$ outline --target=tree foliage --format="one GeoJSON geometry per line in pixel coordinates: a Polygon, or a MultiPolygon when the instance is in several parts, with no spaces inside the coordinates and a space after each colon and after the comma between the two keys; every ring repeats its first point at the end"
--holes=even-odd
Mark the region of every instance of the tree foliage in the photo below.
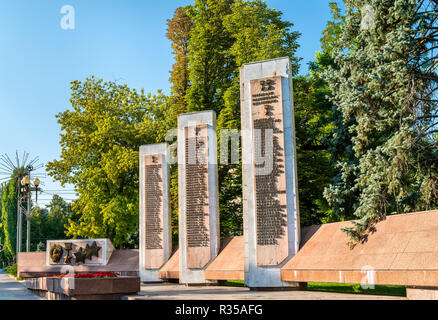
{"type": "Polygon", "coordinates": [[[187,7],[188,14],[193,21],[194,25],[191,31],[189,45],[189,71],[190,87],[187,93],[186,98],[189,112],[208,110],[213,110],[219,113],[223,105],[223,95],[225,91],[231,84],[230,76],[236,67],[235,63],[228,53],[233,41],[228,30],[225,29],[223,22],[226,16],[231,14],[231,5],[235,0],[195,0],[194,5],[187,7]]]}
{"type": "Polygon", "coordinates": [[[31,218],[31,251],[44,251],[46,247],[46,240],[60,240],[68,238],[66,234],[69,223],[69,219],[76,219],[72,215],[72,208],[71,204],[66,202],[63,198],[58,195],[54,195],[51,202],[45,208],[35,207],[32,209],[31,218]]]}
{"type": "MultiPolygon", "coordinates": [[[[245,63],[285,56],[290,56],[292,63],[292,71],[295,75],[298,70],[298,59],[295,54],[298,47],[297,40],[299,33],[291,30],[292,24],[281,19],[282,13],[269,7],[262,1],[225,0],[215,1],[198,0],[187,9],[194,23],[189,42],[189,63],[190,85],[186,98],[188,105],[188,111],[215,110],[218,115],[217,125],[219,142],[221,129],[235,129],[240,130],[240,67],[245,63]]],[[[221,233],[222,237],[237,235],[242,233],[242,177],[241,164],[219,165],[219,192],[221,233]]]]}
{"type": "Polygon", "coordinates": [[[187,112],[187,104],[185,100],[185,97],[189,88],[189,72],[188,68],[189,60],[189,47],[193,22],[191,17],[187,13],[187,8],[181,7],[176,9],[173,18],[167,20],[167,37],[171,42],[175,63],[172,65],[171,76],[169,80],[172,85],[171,88],[171,104],[173,119],[173,124],[171,128],[176,126],[176,116],[183,113],[187,112]]]}
{"type": "Polygon", "coordinates": [[[74,184],[79,195],[72,208],[77,219],[69,219],[68,235],[74,237],[83,237],[92,238],[105,237],[110,238],[116,246],[125,243],[128,233],[138,230],[138,162],[140,146],[160,140],[164,140],[165,130],[161,125],[162,119],[166,117],[167,107],[167,97],[160,92],[156,95],[145,94],[114,82],[103,82],[92,77],[83,82],[73,80],[71,90],[71,109],[56,115],[62,130],[60,144],[62,148],[60,160],[55,160],[47,164],[47,173],[63,184],[74,184]]]}
{"type": "MultiPolygon", "coordinates": [[[[167,37],[170,41],[175,60],[169,80],[172,86],[170,97],[166,97],[162,93],[152,96],[113,82],[105,82],[92,78],[72,83],[71,109],[57,115],[58,121],[61,125],[61,159],[49,163],[47,167],[50,175],[61,182],[75,184],[80,198],[72,206],[73,215],[69,216],[67,234],[72,237],[108,237],[118,245],[129,244],[138,228],[138,150],[141,145],[165,141],[168,130],[176,127],[177,117],[182,113],[209,110],[217,111],[217,129],[240,129],[240,67],[245,63],[287,56],[291,59],[293,76],[298,74],[300,60],[296,55],[300,33],[293,30],[293,24],[284,20],[281,12],[270,7],[262,0],[195,0],[193,4],[176,10],[172,18],[167,21],[167,37]]],[[[331,5],[336,18],[329,26],[323,40],[323,52],[318,54],[309,75],[295,78],[295,94],[300,203],[303,224],[308,225],[330,220],[330,208],[321,193],[335,174],[331,161],[348,162],[349,157],[342,148],[342,143],[352,144],[348,119],[344,121],[344,112],[339,108],[333,108],[328,98],[333,92],[326,82],[330,80],[324,75],[337,73],[339,63],[333,56],[342,52],[336,38],[342,34],[346,23],[336,6],[331,5]]],[[[219,190],[221,237],[242,234],[242,163],[219,165],[219,190]]],[[[177,167],[173,166],[171,174],[171,195],[173,234],[177,235],[178,205],[177,167]]]]}
{"type": "Polygon", "coordinates": [[[18,201],[17,194],[17,180],[13,175],[9,181],[1,186],[1,201],[0,206],[1,210],[0,221],[1,226],[0,229],[0,244],[2,247],[2,252],[0,253],[0,257],[3,263],[8,264],[15,260],[16,254],[17,225],[17,205],[18,201]]]}
{"type": "Polygon", "coordinates": [[[336,134],[336,139],[347,142],[349,156],[340,156],[338,164],[340,171],[338,180],[324,193],[330,204],[337,208],[343,208],[353,200],[352,209],[361,220],[345,230],[352,238],[353,244],[366,239],[368,231],[372,231],[375,223],[389,214],[431,209],[436,203],[437,197],[436,186],[438,174],[436,167],[437,156],[436,147],[436,134],[428,122],[436,112],[436,101],[433,97],[436,87],[436,59],[431,49],[436,41],[433,37],[436,33],[437,4],[433,1],[405,0],[377,1],[345,0],[345,18],[339,25],[339,39],[334,43],[332,56],[335,62],[325,73],[325,79],[329,84],[334,96],[333,101],[340,113],[343,124],[336,134]]]}
{"type": "MultiPolygon", "coordinates": [[[[167,37],[171,42],[175,62],[172,67],[170,80],[171,86],[171,94],[169,98],[170,102],[170,110],[165,127],[169,130],[177,127],[177,117],[181,114],[186,113],[188,108],[186,100],[186,96],[190,86],[189,75],[189,47],[193,22],[192,18],[187,13],[188,7],[180,7],[176,9],[173,18],[167,20],[167,37]]],[[[177,164],[172,164],[171,169],[170,196],[172,215],[172,233],[174,241],[177,242],[178,226],[178,168],[177,164]]],[[[176,144],[175,140],[167,142],[176,144]]]]}
{"type": "MultiPolygon", "coordinates": [[[[292,24],[281,19],[281,12],[270,8],[262,1],[208,0],[196,0],[193,4],[176,10],[172,19],[168,20],[167,36],[171,43],[175,61],[171,73],[172,90],[170,100],[172,105],[168,117],[170,125],[166,125],[167,129],[175,128],[177,116],[182,113],[209,110],[215,110],[218,116],[217,127],[219,134],[221,129],[240,129],[240,99],[239,68],[244,63],[281,56],[291,57],[294,75],[298,70],[298,60],[295,55],[299,33],[290,30],[292,24]]],[[[223,237],[242,234],[241,169],[240,164],[219,165],[219,185],[221,233],[223,237]]],[[[177,170],[176,166],[172,168],[171,181],[172,224],[175,236],[177,232],[178,202],[177,170]]]]}
{"type": "Polygon", "coordinates": [[[326,61],[318,54],[316,58],[316,62],[311,65],[311,72],[307,75],[294,78],[294,92],[296,140],[299,198],[301,225],[306,226],[319,224],[326,222],[333,221],[330,208],[323,196],[324,189],[329,186],[335,172],[329,151],[330,143],[333,137],[333,109],[329,97],[331,93],[329,87],[320,76],[320,71],[326,61]]]}

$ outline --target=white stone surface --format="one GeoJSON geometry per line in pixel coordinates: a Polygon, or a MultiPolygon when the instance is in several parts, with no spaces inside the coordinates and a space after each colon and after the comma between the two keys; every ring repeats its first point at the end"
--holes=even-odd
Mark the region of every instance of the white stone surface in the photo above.
{"type": "Polygon", "coordinates": [[[163,229],[164,255],[166,263],[172,254],[171,223],[170,196],[170,186],[169,149],[166,143],[159,144],[145,145],[140,147],[140,187],[139,220],[140,218],[139,245],[139,273],[142,282],[160,282],[162,281],[158,276],[159,269],[155,269],[149,270],[145,268],[146,249],[145,246],[145,202],[144,184],[141,182],[145,180],[144,164],[145,156],[150,155],[163,155],[163,161],[162,166],[163,176],[162,180],[163,186],[163,202],[164,214],[163,229]]]}
{"type": "Polygon", "coordinates": [[[300,237],[300,229],[298,199],[295,130],[295,126],[293,102],[293,88],[290,61],[288,57],[246,64],[241,69],[241,104],[242,130],[243,176],[244,233],[245,285],[252,288],[297,286],[297,284],[281,281],[280,268],[295,255],[299,249],[300,237]],[[251,80],[266,78],[282,75],[283,109],[285,153],[286,157],[285,164],[286,175],[287,209],[289,256],[281,265],[269,267],[257,266],[256,253],[256,246],[257,242],[256,229],[257,224],[255,210],[254,174],[253,161],[254,153],[252,139],[253,123],[251,110],[252,102],[250,84],[251,80]]]}
{"type": "Polygon", "coordinates": [[[204,271],[217,255],[219,250],[219,214],[218,191],[217,151],[216,116],[215,111],[206,111],[180,115],[178,118],[178,179],[179,201],[179,265],[180,274],[179,281],[182,284],[203,284],[213,282],[205,279],[204,271]],[[208,178],[209,184],[208,188],[209,192],[210,230],[210,245],[211,261],[202,269],[191,269],[187,268],[187,248],[186,225],[186,215],[185,200],[186,196],[185,167],[185,150],[186,150],[184,134],[184,128],[197,125],[208,125],[208,178]]]}

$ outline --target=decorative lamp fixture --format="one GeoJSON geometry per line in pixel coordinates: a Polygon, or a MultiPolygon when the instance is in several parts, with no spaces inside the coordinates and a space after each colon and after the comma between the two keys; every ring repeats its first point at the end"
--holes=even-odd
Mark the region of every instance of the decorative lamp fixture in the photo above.
{"type": "Polygon", "coordinates": [[[22,181],[23,186],[24,185],[26,186],[30,185],[31,181],[30,182],[30,178],[29,176],[25,176],[22,181]],[[24,180],[24,184],[23,183],[24,180]]]}

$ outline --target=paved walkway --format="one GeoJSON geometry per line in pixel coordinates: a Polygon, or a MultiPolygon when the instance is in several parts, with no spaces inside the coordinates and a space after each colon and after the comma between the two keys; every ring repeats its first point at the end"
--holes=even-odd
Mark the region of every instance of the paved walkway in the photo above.
{"type": "Polygon", "coordinates": [[[27,289],[24,286],[24,285],[8,275],[0,268],[0,300],[44,300],[41,298],[33,294],[27,289]]]}
{"type": "MultiPolygon", "coordinates": [[[[141,293],[137,296],[129,296],[124,298],[128,300],[407,300],[403,297],[364,295],[335,293],[308,291],[251,291],[247,288],[241,287],[188,287],[175,284],[141,284],[141,293]]],[[[24,285],[8,275],[0,268],[0,300],[44,300],[44,299],[31,293],[24,285]]]]}
{"type": "Polygon", "coordinates": [[[137,296],[130,296],[123,298],[130,300],[222,300],[406,300],[405,297],[367,295],[319,292],[313,291],[251,291],[247,288],[241,287],[188,287],[175,284],[141,284],[141,293],[137,296]]]}

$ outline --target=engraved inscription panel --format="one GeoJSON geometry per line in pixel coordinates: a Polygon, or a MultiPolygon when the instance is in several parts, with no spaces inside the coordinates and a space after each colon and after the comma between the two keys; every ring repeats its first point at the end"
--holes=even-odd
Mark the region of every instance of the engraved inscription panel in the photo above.
{"type": "Polygon", "coordinates": [[[272,77],[272,78],[260,79],[251,81],[252,112],[253,126],[253,145],[254,155],[258,154],[260,158],[254,160],[254,172],[256,208],[255,207],[257,238],[257,266],[275,266],[280,264],[288,255],[287,216],[285,157],[283,124],[282,85],[282,77],[272,77]],[[259,160],[271,158],[271,162],[259,160]]]}
{"type": "Polygon", "coordinates": [[[145,156],[144,165],[145,174],[144,185],[144,190],[145,230],[145,269],[159,269],[164,263],[164,201],[163,197],[164,193],[163,186],[163,155],[158,154],[156,155],[149,155],[145,156]]]}
{"type": "Polygon", "coordinates": [[[210,260],[210,237],[209,214],[208,164],[208,125],[199,125],[185,128],[185,163],[186,169],[185,174],[186,196],[185,202],[186,206],[186,234],[187,256],[187,268],[198,269],[203,268],[210,260]]]}

